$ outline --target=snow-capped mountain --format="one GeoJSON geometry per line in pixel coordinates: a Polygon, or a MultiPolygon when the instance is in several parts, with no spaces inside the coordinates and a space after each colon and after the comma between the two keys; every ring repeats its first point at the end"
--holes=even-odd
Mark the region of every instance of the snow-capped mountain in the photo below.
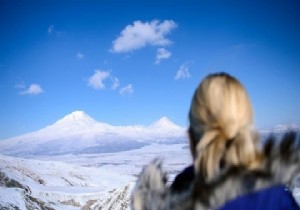
{"type": "Polygon", "coordinates": [[[185,129],[175,124],[166,117],[162,118],[148,126],[135,125],[131,126],[115,126],[100,122],[97,121],[82,111],[76,111],[67,115],[53,124],[37,131],[8,139],[0,142],[0,153],[5,155],[24,156],[58,155],[71,153],[74,154],[85,154],[122,151],[139,148],[152,143],[165,143],[186,142],[185,137],[185,129]]]}
{"type": "Polygon", "coordinates": [[[61,127],[68,126],[64,128],[67,128],[78,127],[83,128],[87,126],[93,126],[99,123],[94,119],[92,118],[84,112],[82,111],[75,111],[70,114],[67,115],[61,119],[55,122],[52,126],[55,127],[61,127]]]}

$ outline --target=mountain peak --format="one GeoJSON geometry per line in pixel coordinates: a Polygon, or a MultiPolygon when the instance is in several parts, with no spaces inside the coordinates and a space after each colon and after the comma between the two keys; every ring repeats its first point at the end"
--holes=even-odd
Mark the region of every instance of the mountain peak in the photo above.
{"type": "Polygon", "coordinates": [[[89,117],[84,111],[73,111],[73,112],[67,115],[67,116],[71,117],[75,119],[80,119],[84,118],[89,117]]]}
{"type": "Polygon", "coordinates": [[[151,127],[169,128],[180,127],[177,125],[168,118],[169,117],[163,116],[165,117],[162,117],[158,120],[152,124],[151,123],[151,127]]]}
{"type": "Polygon", "coordinates": [[[67,115],[61,119],[56,122],[55,125],[68,124],[79,124],[84,125],[82,124],[89,125],[97,123],[97,121],[88,115],[83,111],[75,111],[67,115]]]}
{"type": "Polygon", "coordinates": [[[169,123],[173,123],[168,117],[164,116],[160,118],[157,122],[169,123]]]}

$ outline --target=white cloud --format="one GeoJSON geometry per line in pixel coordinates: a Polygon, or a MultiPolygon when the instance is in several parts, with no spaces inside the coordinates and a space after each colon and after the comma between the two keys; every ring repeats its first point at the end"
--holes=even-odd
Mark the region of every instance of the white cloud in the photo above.
{"type": "Polygon", "coordinates": [[[111,77],[112,84],[111,87],[112,90],[116,90],[120,85],[120,82],[118,78],[116,77],[111,77]]]}
{"type": "Polygon", "coordinates": [[[110,73],[107,71],[105,71],[95,70],[94,76],[93,74],[90,78],[89,76],[88,82],[88,86],[92,87],[93,88],[98,90],[103,89],[105,88],[104,79],[105,81],[108,77],[109,79],[110,73]]]}
{"type": "Polygon", "coordinates": [[[78,52],[76,56],[80,61],[82,59],[86,56],[80,52],[78,52]]]}
{"type": "Polygon", "coordinates": [[[133,88],[132,84],[130,84],[125,87],[121,88],[120,93],[122,95],[128,94],[132,94],[133,92],[133,88]]]}
{"type": "Polygon", "coordinates": [[[25,90],[20,92],[21,95],[37,95],[42,93],[43,91],[43,90],[39,84],[31,84],[28,89],[25,90]]]}
{"type": "Polygon", "coordinates": [[[175,76],[175,80],[184,79],[191,77],[189,70],[189,67],[187,63],[185,63],[181,65],[175,76]]]}
{"type": "Polygon", "coordinates": [[[154,21],[148,22],[134,21],[133,25],[128,25],[121,31],[120,35],[117,39],[113,41],[113,45],[111,51],[115,53],[123,53],[132,51],[147,46],[145,45],[161,46],[165,46],[171,44],[171,41],[165,37],[168,34],[178,25],[172,20],[166,20],[162,22],[156,20],[152,20],[154,21]]]}
{"type": "Polygon", "coordinates": [[[154,63],[159,64],[162,59],[168,59],[172,54],[172,53],[164,48],[158,48],[157,51],[156,58],[156,62],[154,63]]]}

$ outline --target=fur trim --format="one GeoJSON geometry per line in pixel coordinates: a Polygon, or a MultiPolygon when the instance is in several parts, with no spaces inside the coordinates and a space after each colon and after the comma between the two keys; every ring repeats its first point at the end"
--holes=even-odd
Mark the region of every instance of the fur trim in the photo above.
{"type": "Polygon", "coordinates": [[[164,209],[165,203],[166,202],[165,198],[167,194],[168,190],[166,184],[166,176],[163,172],[161,168],[161,164],[160,160],[156,159],[151,163],[145,167],[139,177],[132,195],[132,209],[137,210],[151,210],[158,209],[156,210],[164,209]]]}
{"type": "Polygon", "coordinates": [[[197,177],[191,181],[190,187],[180,191],[172,191],[166,184],[166,176],[161,167],[161,162],[157,159],[145,167],[138,180],[132,195],[132,209],[137,210],[189,210],[187,209],[201,210],[218,209],[228,201],[242,195],[276,185],[281,184],[291,187],[295,187],[295,181],[300,172],[300,144],[297,140],[297,136],[295,132],[289,132],[284,135],[281,141],[278,142],[274,136],[270,136],[263,148],[265,159],[263,170],[256,170],[248,171],[241,167],[233,167],[228,169],[215,180],[209,183],[204,183],[201,178],[197,177]]]}
{"type": "Polygon", "coordinates": [[[285,133],[281,141],[278,142],[274,136],[270,136],[266,143],[264,147],[264,152],[266,159],[266,167],[270,172],[273,176],[274,182],[287,184],[290,187],[294,187],[296,183],[295,182],[300,170],[300,144],[299,139],[296,132],[289,132],[285,133]]]}

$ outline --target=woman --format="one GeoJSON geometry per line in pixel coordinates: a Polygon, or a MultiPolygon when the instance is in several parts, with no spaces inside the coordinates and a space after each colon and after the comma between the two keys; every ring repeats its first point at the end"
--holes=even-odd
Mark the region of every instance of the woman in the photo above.
{"type": "Polygon", "coordinates": [[[271,138],[265,146],[259,145],[259,138],[253,127],[252,106],[245,90],[239,81],[230,75],[223,73],[208,75],[200,84],[193,97],[189,114],[189,131],[190,147],[193,158],[193,165],[177,176],[173,184],[169,188],[165,183],[165,177],[157,160],[145,168],[138,181],[132,197],[132,206],[134,210],[147,209],[176,209],[180,210],[187,209],[235,209],[239,208],[246,209],[299,209],[292,196],[285,189],[285,184],[290,184],[299,172],[299,162],[300,158],[299,147],[295,142],[296,135],[292,133],[286,135],[281,144],[275,145],[271,138]],[[260,205],[267,201],[267,205],[260,205]]]}

